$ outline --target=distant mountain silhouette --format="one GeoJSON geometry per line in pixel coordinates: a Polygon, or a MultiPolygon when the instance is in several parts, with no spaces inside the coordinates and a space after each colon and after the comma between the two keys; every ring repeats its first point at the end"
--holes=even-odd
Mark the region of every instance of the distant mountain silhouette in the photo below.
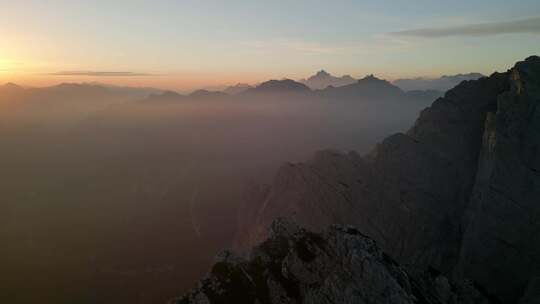
{"type": "Polygon", "coordinates": [[[299,80],[300,82],[306,85],[312,89],[324,89],[330,86],[338,87],[354,83],[356,80],[349,75],[345,75],[341,77],[336,77],[325,71],[321,70],[314,75],[306,79],[299,80]]]}
{"type": "Polygon", "coordinates": [[[226,97],[227,95],[226,93],[219,91],[211,91],[203,89],[199,90],[197,90],[188,95],[190,96],[188,97],[197,98],[213,98],[226,97]]]}
{"type": "MultiPolygon", "coordinates": [[[[270,101],[289,100],[307,100],[315,102],[319,101],[340,102],[351,102],[360,103],[366,105],[376,105],[382,102],[400,104],[406,107],[411,104],[411,109],[420,109],[428,105],[437,98],[441,97],[443,93],[439,91],[429,90],[424,91],[420,90],[405,92],[398,87],[387,81],[378,78],[372,75],[369,75],[351,84],[338,87],[329,86],[323,90],[317,90],[313,91],[305,85],[290,79],[266,81],[255,87],[249,88],[242,92],[234,95],[225,93],[220,91],[198,90],[188,95],[183,95],[169,91],[162,94],[154,94],[148,98],[143,100],[145,102],[171,102],[209,100],[232,100],[241,101],[264,100],[270,101]],[[273,99],[275,94],[279,95],[279,99],[273,99]],[[413,107],[410,102],[414,103],[413,107]]],[[[240,84],[230,88],[245,88],[247,85],[240,84]]]]}
{"type": "Polygon", "coordinates": [[[188,97],[184,95],[182,95],[174,91],[169,90],[167,91],[162,92],[164,93],[150,95],[148,98],[141,100],[141,102],[155,102],[164,103],[173,102],[177,102],[188,99],[188,97]]]}
{"type": "Polygon", "coordinates": [[[24,89],[20,86],[16,84],[12,83],[7,83],[1,86],[0,85],[0,89],[3,93],[3,91],[9,91],[22,90],[24,89]]]}
{"type": "Polygon", "coordinates": [[[335,99],[352,99],[356,100],[363,99],[377,100],[386,99],[395,99],[404,98],[405,94],[401,89],[387,81],[377,78],[373,75],[369,75],[351,84],[339,87],[329,87],[319,92],[325,97],[335,99]]]}
{"type": "Polygon", "coordinates": [[[393,84],[399,87],[405,91],[420,90],[435,90],[444,92],[452,88],[457,85],[463,81],[468,80],[475,80],[486,76],[482,74],[478,73],[469,73],[467,74],[447,75],[437,78],[426,78],[402,79],[394,80],[393,84]]]}
{"type": "Polygon", "coordinates": [[[235,84],[237,85],[227,87],[223,92],[224,92],[231,95],[235,95],[243,92],[249,89],[253,88],[251,85],[243,83],[242,83],[235,84]]]}
{"type": "Polygon", "coordinates": [[[0,118],[4,125],[34,127],[41,126],[61,126],[72,125],[112,105],[134,100],[140,100],[149,96],[148,89],[109,86],[87,83],[63,83],[54,86],[38,88],[24,88],[11,82],[0,87],[0,104],[3,108],[0,112],[0,118]]]}
{"type": "Polygon", "coordinates": [[[132,95],[134,97],[147,97],[153,94],[160,94],[166,91],[165,90],[151,87],[136,87],[124,86],[112,85],[99,82],[90,82],[85,84],[95,85],[107,88],[108,90],[128,95],[132,95]]]}
{"type": "Polygon", "coordinates": [[[284,79],[282,80],[270,80],[262,83],[256,87],[251,89],[246,90],[245,93],[304,93],[312,91],[308,86],[299,82],[289,79],[284,79]]]}

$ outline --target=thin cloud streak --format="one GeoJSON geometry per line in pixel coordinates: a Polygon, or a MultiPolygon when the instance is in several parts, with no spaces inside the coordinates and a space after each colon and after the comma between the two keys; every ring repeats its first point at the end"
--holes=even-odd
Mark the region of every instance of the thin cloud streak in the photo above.
{"type": "Polygon", "coordinates": [[[82,76],[105,77],[125,77],[146,76],[156,76],[155,74],[143,73],[132,72],[120,71],[61,71],[47,74],[53,76],[82,76]]]}
{"type": "Polygon", "coordinates": [[[475,24],[469,24],[457,26],[434,28],[424,28],[401,31],[390,33],[391,35],[398,36],[418,37],[427,38],[436,38],[454,36],[484,36],[504,34],[516,34],[521,33],[536,34],[540,34],[540,17],[535,17],[526,19],[502,22],[485,23],[475,24]]]}

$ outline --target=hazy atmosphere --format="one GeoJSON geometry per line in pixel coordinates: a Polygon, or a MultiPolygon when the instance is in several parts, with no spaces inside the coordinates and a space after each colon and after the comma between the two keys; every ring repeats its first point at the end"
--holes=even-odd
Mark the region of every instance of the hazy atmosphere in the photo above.
{"type": "Polygon", "coordinates": [[[243,303],[263,304],[304,303],[533,304],[540,300],[540,7],[539,1],[172,1],[0,1],[0,303],[168,303],[172,304],[243,303]]]}

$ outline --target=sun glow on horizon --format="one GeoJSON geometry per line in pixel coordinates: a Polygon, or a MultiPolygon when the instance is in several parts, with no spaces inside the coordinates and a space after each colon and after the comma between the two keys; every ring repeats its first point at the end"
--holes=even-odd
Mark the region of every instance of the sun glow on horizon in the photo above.
{"type": "Polygon", "coordinates": [[[293,2],[233,2],[222,5],[206,1],[139,1],[126,6],[120,1],[58,1],[52,5],[42,1],[30,0],[23,3],[8,1],[0,5],[0,83],[13,82],[28,86],[46,86],[66,82],[99,82],[116,85],[155,87],[180,91],[227,86],[242,83],[256,84],[266,80],[288,78],[296,80],[308,77],[323,68],[335,76],[348,75],[358,78],[371,74],[389,81],[402,78],[431,77],[477,72],[488,75],[495,71],[503,71],[516,61],[537,53],[540,48],[539,30],[540,8],[537,0],[523,0],[518,7],[507,1],[473,1],[457,0],[454,11],[440,10],[446,3],[442,1],[430,1],[413,9],[398,9],[395,3],[375,1],[351,1],[338,6],[330,2],[297,1],[293,2]],[[468,14],[455,14],[462,9],[468,14]]]}

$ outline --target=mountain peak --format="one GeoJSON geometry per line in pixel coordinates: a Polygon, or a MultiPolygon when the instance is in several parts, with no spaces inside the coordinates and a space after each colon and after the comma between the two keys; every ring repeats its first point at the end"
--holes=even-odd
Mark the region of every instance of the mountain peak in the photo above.
{"type": "Polygon", "coordinates": [[[18,85],[14,83],[10,82],[7,83],[3,85],[5,86],[3,87],[8,88],[23,88],[18,85]]]}
{"type": "Polygon", "coordinates": [[[392,82],[397,86],[406,91],[423,90],[435,90],[443,92],[448,90],[454,87],[463,81],[468,80],[475,80],[486,76],[480,73],[479,73],[467,73],[463,74],[449,75],[444,75],[438,78],[428,78],[420,77],[408,79],[398,79],[392,82]]]}
{"type": "Polygon", "coordinates": [[[356,80],[349,75],[345,75],[341,77],[334,76],[322,69],[314,75],[300,81],[309,87],[313,89],[324,89],[329,86],[338,87],[347,85],[355,82],[356,80]]]}
{"type": "Polygon", "coordinates": [[[295,92],[306,92],[311,91],[309,87],[304,84],[295,81],[290,79],[285,79],[281,80],[270,80],[262,83],[256,87],[246,91],[249,92],[272,93],[295,92]]]}
{"type": "Polygon", "coordinates": [[[0,89],[2,89],[10,91],[14,91],[23,90],[23,88],[15,83],[10,82],[8,83],[7,83],[2,86],[0,86],[0,89]]]}
{"type": "Polygon", "coordinates": [[[236,85],[230,86],[223,90],[225,91],[222,91],[228,94],[233,95],[241,93],[249,89],[253,88],[252,86],[246,83],[237,83],[236,85]]]}
{"type": "Polygon", "coordinates": [[[319,70],[321,71],[317,72],[315,76],[311,76],[314,77],[323,77],[332,76],[329,73],[322,69],[323,70],[319,70]]]}
{"type": "Polygon", "coordinates": [[[167,90],[160,93],[156,93],[152,94],[146,99],[144,101],[156,102],[157,101],[162,102],[167,101],[165,102],[170,102],[182,100],[186,98],[186,96],[180,94],[174,91],[168,90],[167,90]]]}
{"type": "Polygon", "coordinates": [[[396,100],[403,97],[404,93],[401,89],[387,81],[376,77],[373,75],[369,75],[363,78],[346,85],[338,87],[328,86],[321,92],[326,96],[335,100],[379,100],[377,101],[386,100],[396,100]]]}
{"type": "Polygon", "coordinates": [[[374,82],[387,81],[378,78],[373,75],[375,74],[370,74],[359,80],[357,81],[360,82],[374,82]]]}
{"type": "Polygon", "coordinates": [[[397,87],[386,80],[378,78],[372,74],[369,74],[363,78],[358,80],[355,85],[358,86],[367,88],[368,87],[372,87],[378,89],[386,89],[391,90],[396,92],[401,90],[397,87]]]}
{"type": "Polygon", "coordinates": [[[212,91],[204,89],[200,89],[193,92],[188,96],[196,98],[212,97],[216,97],[225,96],[226,94],[226,93],[219,91],[212,91]]]}

